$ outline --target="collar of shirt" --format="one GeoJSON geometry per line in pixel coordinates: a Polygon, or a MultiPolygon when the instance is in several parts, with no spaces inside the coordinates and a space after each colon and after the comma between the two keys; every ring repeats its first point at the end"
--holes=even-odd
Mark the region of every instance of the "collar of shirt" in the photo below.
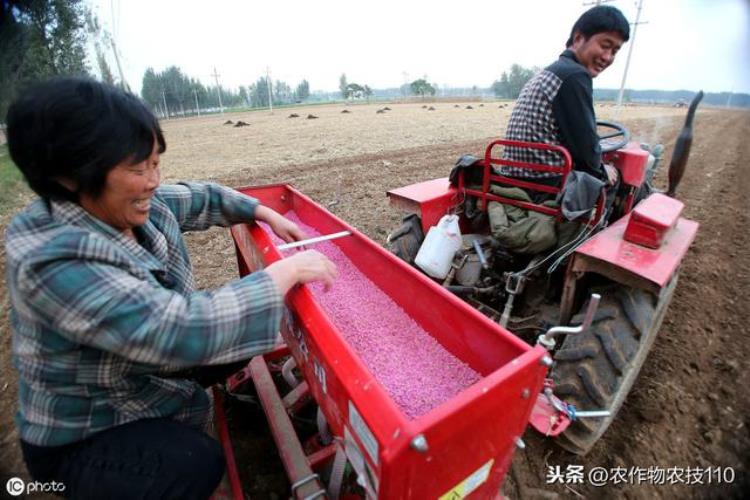
{"type": "Polygon", "coordinates": [[[154,226],[150,219],[142,226],[135,229],[136,234],[142,238],[143,244],[119,231],[90,214],[78,204],[68,201],[51,200],[49,204],[52,219],[58,222],[70,224],[103,235],[108,239],[120,246],[143,266],[149,270],[165,273],[167,271],[166,264],[168,253],[168,246],[165,238],[154,226]]]}
{"type": "Polygon", "coordinates": [[[565,49],[560,55],[561,59],[563,57],[567,58],[572,59],[575,63],[580,64],[580,63],[576,57],[574,52],[570,49],[565,49]]]}

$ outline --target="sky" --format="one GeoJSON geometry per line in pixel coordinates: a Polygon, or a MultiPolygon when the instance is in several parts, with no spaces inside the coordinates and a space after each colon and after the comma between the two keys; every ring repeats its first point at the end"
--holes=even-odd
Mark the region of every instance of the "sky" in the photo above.
{"type": "MultiPolygon", "coordinates": [[[[235,0],[90,0],[104,27],[114,34],[125,77],[132,89],[139,92],[144,71],[149,67],[159,71],[173,65],[206,84],[214,85],[214,67],[221,86],[236,89],[241,85],[249,85],[269,71],[272,80],[283,80],[293,88],[304,78],[313,90],[337,90],[342,72],[349,81],[376,88],[396,87],[421,77],[441,87],[488,87],[514,64],[544,67],[557,59],[576,19],[595,2],[587,0],[464,0],[444,3],[418,0],[382,0],[366,2],[354,0],[286,0],[282,2],[235,0]]],[[[633,48],[625,88],[750,93],[750,0],[642,0],[641,23],[631,30],[631,41],[623,46],[614,64],[594,80],[594,88],[620,88],[629,51],[633,48]]],[[[615,0],[606,4],[620,8],[632,24],[636,17],[638,0],[615,0]]],[[[110,54],[110,67],[116,75],[117,67],[110,54]]]]}

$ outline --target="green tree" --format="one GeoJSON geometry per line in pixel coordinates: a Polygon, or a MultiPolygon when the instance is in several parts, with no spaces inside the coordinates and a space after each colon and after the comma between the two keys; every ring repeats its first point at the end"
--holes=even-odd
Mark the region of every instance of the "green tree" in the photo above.
{"type": "Polygon", "coordinates": [[[496,97],[506,98],[510,98],[510,87],[507,72],[504,71],[501,76],[500,80],[495,80],[491,86],[492,91],[496,97]]]}
{"type": "Polygon", "coordinates": [[[308,99],[310,95],[310,91],[309,82],[306,80],[302,80],[298,85],[296,91],[295,90],[296,98],[301,101],[304,101],[308,99]]]}
{"type": "Polygon", "coordinates": [[[491,87],[494,94],[498,97],[516,99],[519,95],[524,85],[537,73],[539,69],[535,67],[530,68],[526,68],[517,64],[513,64],[510,69],[509,73],[504,71],[501,76],[501,80],[493,82],[491,87]]]}
{"type": "Polygon", "coordinates": [[[356,83],[349,83],[346,88],[346,98],[359,98],[363,97],[365,92],[364,87],[356,83]]]}
{"type": "Polygon", "coordinates": [[[33,82],[60,75],[87,75],[86,48],[87,33],[85,23],[87,7],[83,0],[5,0],[0,5],[0,117],[4,117],[8,106],[20,88],[33,82]]]}
{"type": "Polygon", "coordinates": [[[146,103],[153,109],[160,109],[162,87],[158,77],[153,69],[149,67],[143,74],[141,96],[146,103]]]}
{"type": "Polygon", "coordinates": [[[347,79],[345,73],[342,73],[339,80],[339,88],[342,98],[347,99],[348,97],[348,86],[347,79]]]}
{"type": "Polygon", "coordinates": [[[251,100],[252,107],[269,107],[269,100],[268,85],[266,77],[260,77],[255,84],[252,84],[249,89],[251,100]]]}
{"type": "MultiPolygon", "coordinates": [[[[169,115],[179,114],[194,113],[198,111],[197,106],[203,109],[208,108],[215,108],[219,106],[218,88],[207,88],[198,81],[185,75],[179,68],[173,66],[158,74],[151,67],[146,70],[143,77],[141,95],[144,101],[153,109],[169,115]],[[163,109],[166,102],[167,110],[163,109]]],[[[222,103],[226,106],[248,105],[240,93],[236,93],[222,89],[221,93],[222,103]]]]}
{"type": "Polygon", "coordinates": [[[283,104],[290,103],[293,99],[293,93],[290,86],[284,81],[277,80],[274,86],[275,91],[274,94],[274,103],[283,104]]]}
{"type": "Polygon", "coordinates": [[[239,89],[239,96],[245,104],[250,105],[249,95],[245,86],[240,86],[239,89]]]}
{"type": "Polygon", "coordinates": [[[411,82],[410,87],[412,94],[422,96],[423,98],[428,94],[434,96],[436,92],[435,88],[423,78],[411,82]]]}

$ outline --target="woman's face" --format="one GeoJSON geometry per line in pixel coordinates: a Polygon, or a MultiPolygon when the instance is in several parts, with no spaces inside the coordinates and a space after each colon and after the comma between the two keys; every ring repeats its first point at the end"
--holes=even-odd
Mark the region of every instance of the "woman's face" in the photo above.
{"type": "Polygon", "coordinates": [[[151,155],[141,163],[132,164],[127,160],[119,164],[108,173],[103,191],[96,199],[86,195],[81,195],[80,204],[88,212],[109,225],[133,237],[133,229],[146,223],[149,213],[151,199],[160,181],[158,144],[155,140],[151,155]]]}

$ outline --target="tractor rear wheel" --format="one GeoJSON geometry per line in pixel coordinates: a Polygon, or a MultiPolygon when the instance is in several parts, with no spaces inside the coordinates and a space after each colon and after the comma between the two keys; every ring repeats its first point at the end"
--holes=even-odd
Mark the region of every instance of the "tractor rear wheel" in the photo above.
{"type": "MultiPolygon", "coordinates": [[[[586,454],[611,424],[630,390],[652,346],[676,286],[677,278],[677,273],[657,297],[643,290],[615,285],[601,292],[602,298],[597,313],[591,326],[586,332],[567,336],[555,356],[555,364],[551,375],[555,383],[555,394],[580,410],[610,410],[610,416],[602,418],[582,418],[575,421],[557,438],[557,442],[562,448],[579,455],[586,454]]],[[[581,323],[582,315],[571,322],[581,323]]]]}

